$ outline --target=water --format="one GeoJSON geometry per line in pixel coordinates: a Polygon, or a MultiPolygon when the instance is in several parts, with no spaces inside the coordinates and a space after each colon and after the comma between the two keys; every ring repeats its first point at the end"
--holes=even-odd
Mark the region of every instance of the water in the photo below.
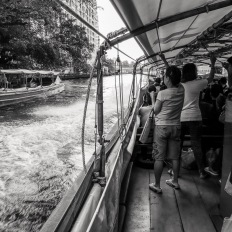
{"type": "MultiPolygon", "coordinates": [[[[0,231],[15,232],[39,231],[43,224],[61,199],[65,192],[72,184],[82,169],[81,133],[83,112],[86,94],[87,90],[88,80],[82,79],[74,80],[65,81],[66,86],[64,92],[58,95],[51,97],[0,109],[0,160],[0,231]]],[[[117,120],[117,116],[115,92],[114,76],[109,77],[104,77],[104,110],[105,134],[109,129],[117,120]]],[[[85,140],[86,163],[92,154],[94,150],[95,101],[96,91],[96,79],[94,79],[92,85],[86,121],[85,140]]],[[[128,103],[128,99],[131,86],[132,75],[123,75],[124,93],[124,101],[125,107],[128,103]]]]}

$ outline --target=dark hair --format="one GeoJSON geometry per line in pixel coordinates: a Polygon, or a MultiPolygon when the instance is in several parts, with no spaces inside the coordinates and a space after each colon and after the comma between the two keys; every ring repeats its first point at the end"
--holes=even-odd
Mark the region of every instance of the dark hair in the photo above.
{"type": "Polygon", "coordinates": [[[161,82],[161,78],[157,77],[155,80],[155,84],[160,84],[161,82]]]}
{"type": "Polygon", "coordinates": [[[215,98],[217,98],[220,93],[222,93],[222,87],[218,84],[213,84],[210,89],[211,96],[215,98]]]}
{"type": "Polygon", "coordinates": [[[227,82],[227,81],[226,77],[221,77],[219,81],[221,85],[222,84],[226,84],[227,82]]]}
{"type": "Polygon", "coordinates": [[[173,86],[174,84],[174,86],[179,84],[181,79],[181,71],[177,67],[173,65],[174,66],[169,66],[166,71],[166,77],[167,75],[170,79],[173,86]]]}
{"type": "Polygon", "coordinates": [[[189,64],[185,64],[183,67],[182,72],[182,82],[186,82],[194,80],[197,78],[197,68],[195,64],[193,63],[187,63],[189,64]]]}
{"type": "Polygon", "coordinates": [[[227,62],[232,65],[232,57],[231,57],[227,59],[227,62]]]}
{"type": "Polygon", "coordinates": [[[154,85],[150,85],[148,88],[148,91],[149,93],[153,91],[156,92],[156,87],[154,85]]]}

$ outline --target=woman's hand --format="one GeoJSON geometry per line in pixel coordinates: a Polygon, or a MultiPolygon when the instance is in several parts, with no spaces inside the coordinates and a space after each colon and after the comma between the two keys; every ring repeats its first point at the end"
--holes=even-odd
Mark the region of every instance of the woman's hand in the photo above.
{"type": "Polygon", "coordinates": [[[216,62],[216,58],[214,54],[211,54],[210,59],[211,63],[211,67],[214,67],[216,62]]]}

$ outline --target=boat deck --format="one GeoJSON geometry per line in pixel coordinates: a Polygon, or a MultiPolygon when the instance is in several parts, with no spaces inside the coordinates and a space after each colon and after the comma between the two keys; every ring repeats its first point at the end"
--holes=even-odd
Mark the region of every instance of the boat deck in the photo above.
{"type": "Polygon", "coordinates": [[[223,219],[220,215],[219,208],[220,187],[219,182],[219,178],[211,177],[203,180],[199,178],[197,171],[190,171],[182,169],[180,175],[179,183],[181,188],[180,190],[175,190],[165,184],[165,179],[171,179],[165,168],[161,180],[163,192],[162,194],[157,194],[150,190],[149,189],[148,184],[154,182],[154,173],[152,169],[143,169],[134,165],[131,175],[131,180],[129,188],[127,203],[127,211],[124,223],[123,232],[143,232],[147,231],[156,232],[217,232],[221,231],[223,219]]]}

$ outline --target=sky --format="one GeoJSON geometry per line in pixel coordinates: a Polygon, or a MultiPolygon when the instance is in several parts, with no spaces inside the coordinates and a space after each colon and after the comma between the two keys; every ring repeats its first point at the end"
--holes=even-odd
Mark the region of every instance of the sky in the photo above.
{"type": "MultiPolygon", "coordinates": [[[[125,25],[117,13],[113,6],[109,0],[97,0],[98,10],[99,27],[99,31],[105,36],[109,33],[119,29],[123,27],[125,27],[125,25]]],[[[136,41],[133,38],[118,44],[120,50],[121,50],[133,58],[136,59],[143,55],[143,53],[136,41]]],[[[108,58],[116,58],[117,56],[117,50],[113,48],[112,49],[107,51],[107,54],[108,58]]],[[[127,60],[130,63],[132,60],[121,53],[119,54],[121,61],[127,60]]],[[[100,37],[100,41],[102,42],[105,40],[101,38],[100,37]]]]}

